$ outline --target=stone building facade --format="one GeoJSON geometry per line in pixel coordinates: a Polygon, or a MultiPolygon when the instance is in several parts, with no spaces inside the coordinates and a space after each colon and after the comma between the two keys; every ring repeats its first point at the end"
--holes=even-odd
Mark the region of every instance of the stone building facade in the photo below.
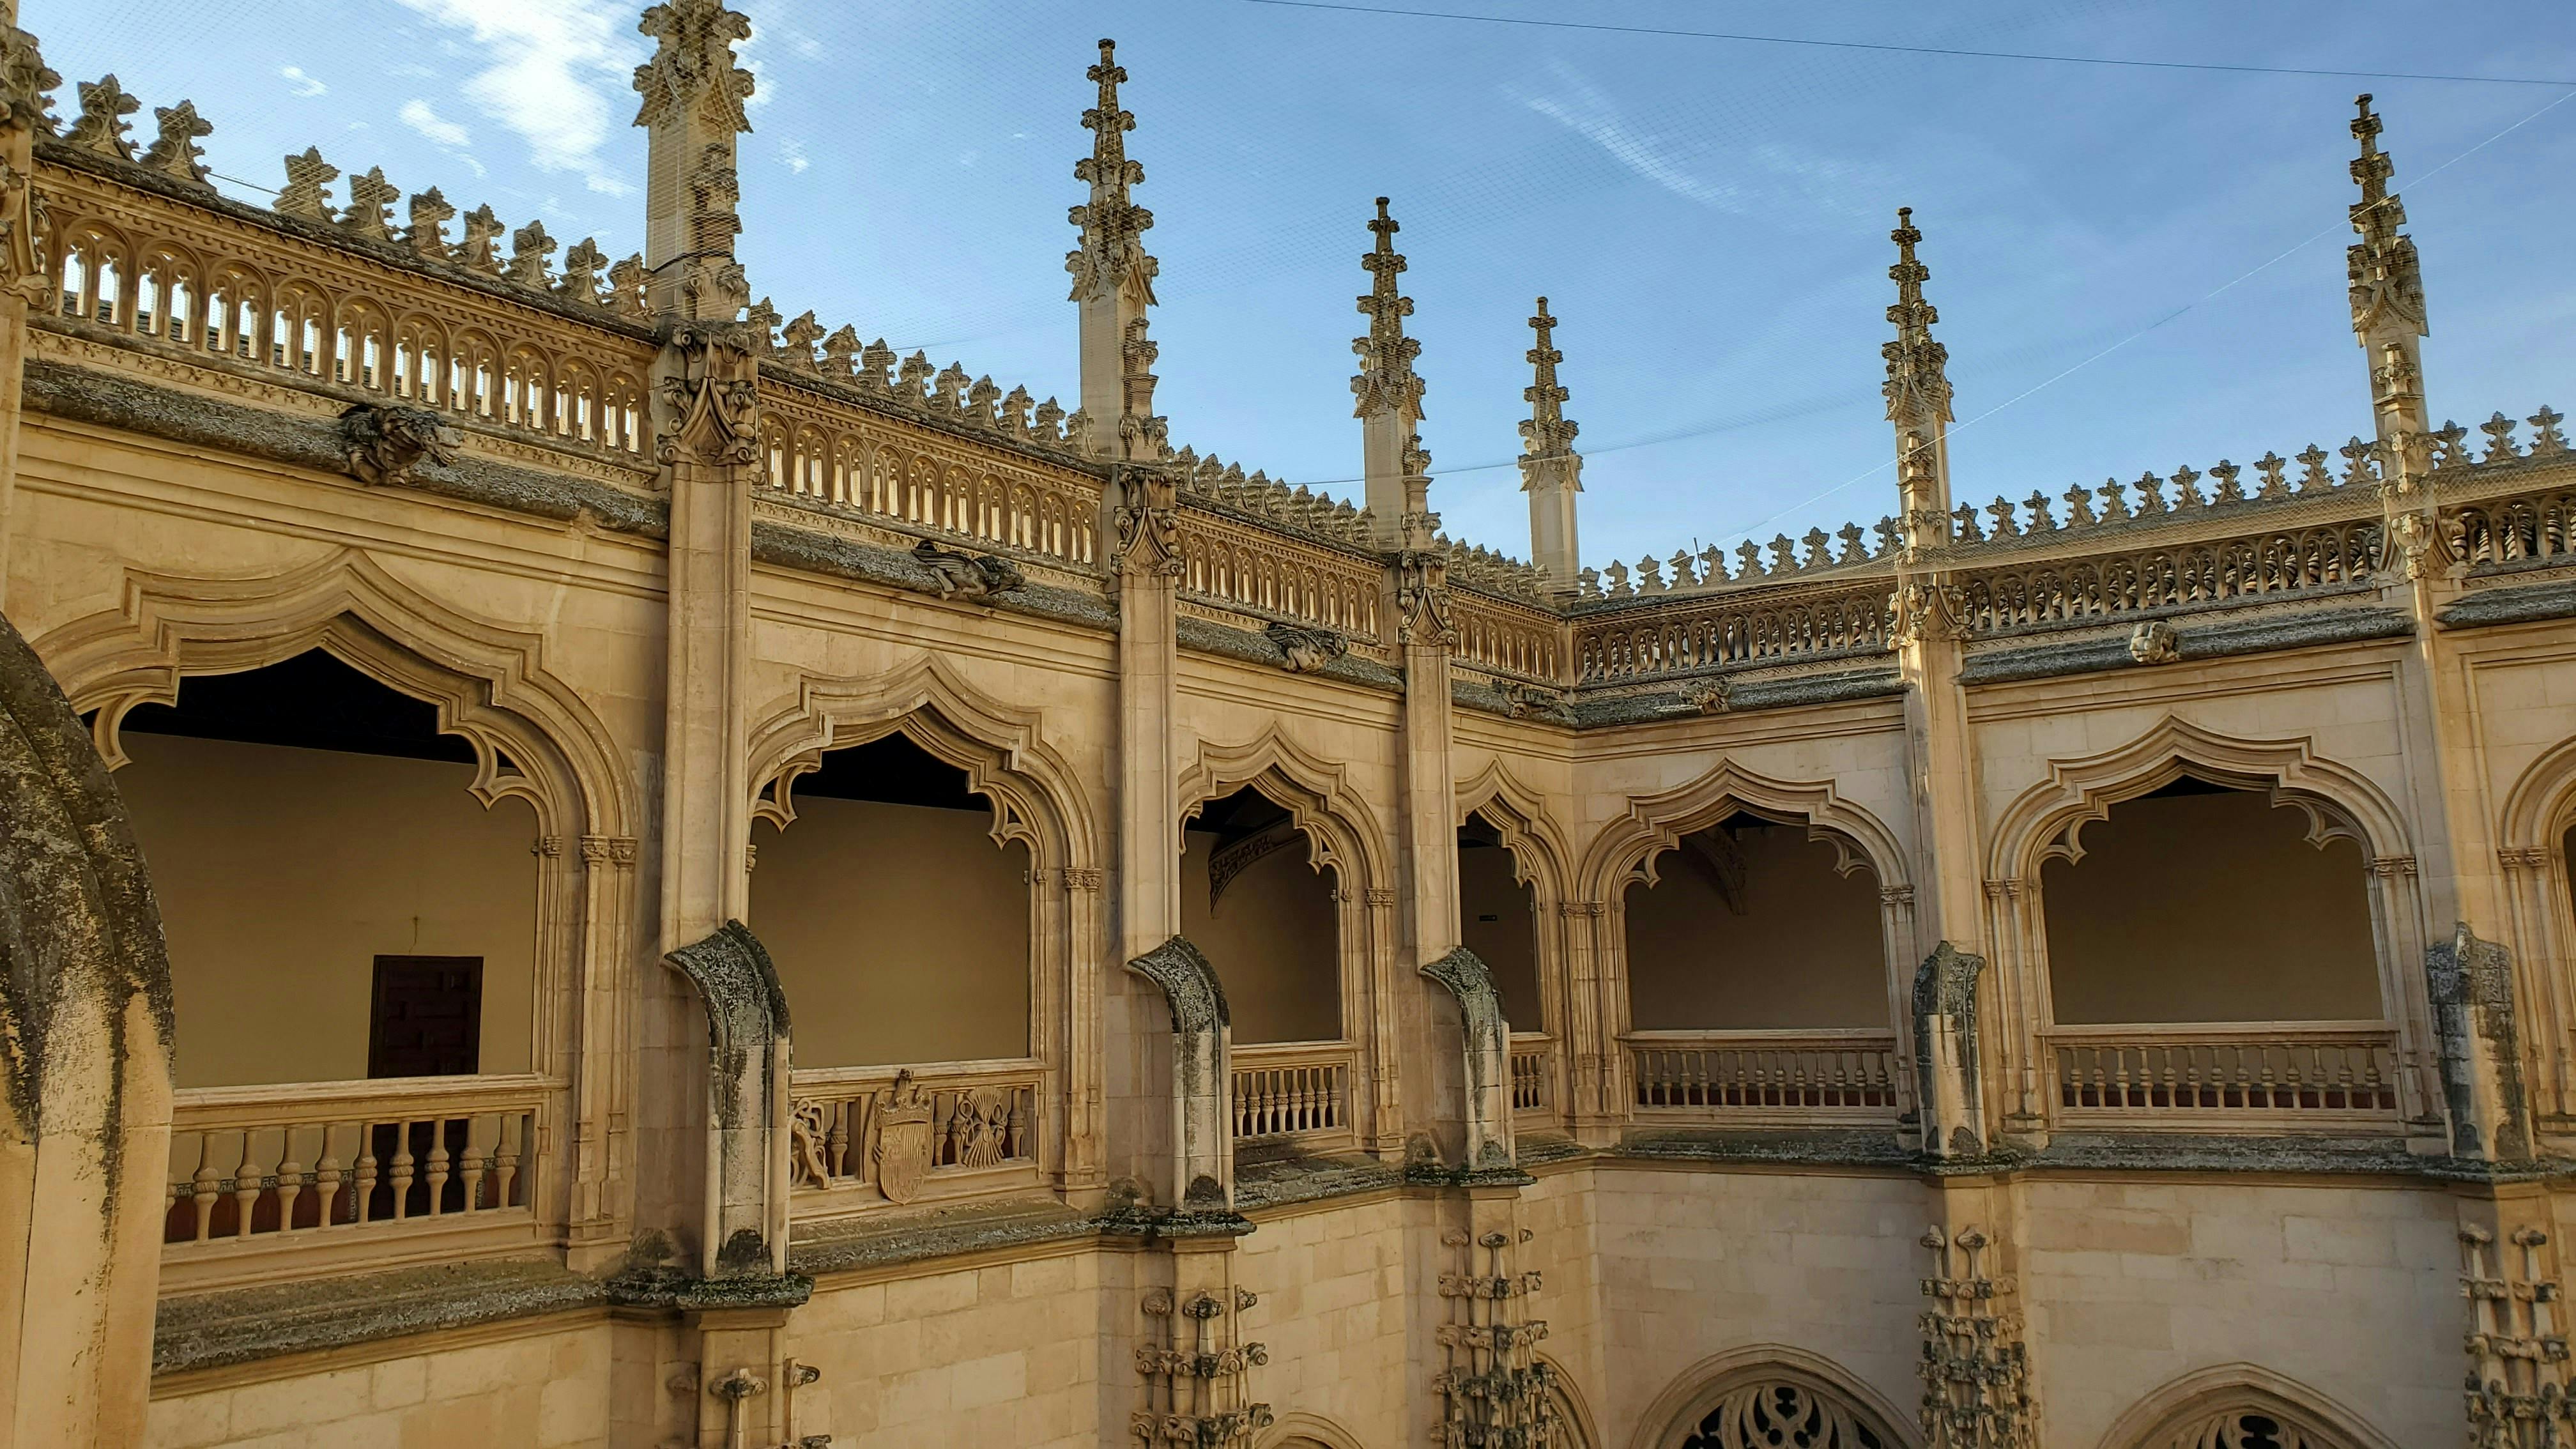
{"type": "Polygon", "coordinates": [[[733,254],[746,21],[715,0],[646,9],[647,250],[625,260],[301,154],[269,210],[217,196],[197,159],[206,118],[51,74],[12,13],[0,31],[0,767],[9,1129],[0,1139],[2,1445],[1055,1446],[2312,1449],[2569,1442],[2560,1250],[2575,1203],[2576,466],[2553,410],[2436,427],[2418,354],[2426,301],[2369,98],[2357,110],[2349,281],[2373,430],[2348,442],[1975,507],[1945,452],[1952,400],[1917,227],[1900,213],[1884,369],[1898,508],[1874,528],[1584,569],[1576,543],[1580,464],[1545,301],[1532,318],[1528,563],[1441,534],[1392,206],[1369,220],[1354,396],[1365,492],[1336,502],[1188,447],[1154,408],[1154,261],[1110,45],[1090,71],[1070,291],[1082,329],[1073,409],[759,299],[733,254]]]}

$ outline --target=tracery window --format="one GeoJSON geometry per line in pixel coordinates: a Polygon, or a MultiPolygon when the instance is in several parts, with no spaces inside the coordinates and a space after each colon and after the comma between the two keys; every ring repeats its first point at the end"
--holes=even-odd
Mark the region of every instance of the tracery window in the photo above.
{"type": "Polygon", "coordinates": [[[2192,1420],[2171,1436],[2145,1445],[2140,1449],[2350,1449],[2344,1440],[2283,1416],[2253,1410],[2231,1409],[2192,1420]]]}
{"type": "Polygon", "coordinates": [[[1677,1442],[1676,1449],[1891,1449],[1900,1442],[1855,1404],[1816,1385],[1782,1379],[1763,1379],[1750,1382],[1725,1395],[1677,1442]]]}

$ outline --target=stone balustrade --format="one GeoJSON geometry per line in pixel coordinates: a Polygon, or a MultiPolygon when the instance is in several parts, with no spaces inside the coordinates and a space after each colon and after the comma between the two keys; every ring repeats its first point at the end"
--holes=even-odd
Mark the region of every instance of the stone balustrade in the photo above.
{"type": "Polygon", "coordinates": [[[175,1098],[164,1230],[164,1283],[200,1286],[269,1275],[279,1252],[304,1254],[335,1269],[473,1254],[535,1242],[550,1084],[535,1076],[393,1078],[358,1082],[180,1090],[175,1098]]]}
{"type": "Polygon", "coordinates": [[[1663,607],[1609,610],[1577,619],[1573,627],[1573,659],[1579,683],[1602,684],[1723,668],[1806,662],[1885,652],[1890,646],[1889,584],[1881,581],[1846,587],[1719,594],[1663,607]]]}
{"type": "Polygon", "coordinates": [[[1761,1125],[1892,1124],[1907,1097],[1893,1032],[1864,1029],[1785,1031],[1638,1031],[1625,1036],[1634,1071],[1636,1108],[1640,1119],[1761,1125]]]}
{"type": "Polygon", "coordinates": [[[2058,1122],[2066,1126],[2117,1124],[2123,1128],[2219,1132],[2399,1130],[2401,1085],[2395,1028],[2366,1022],[2305,1024],[2187,1024],[2057,1028],[2047,1035],[2058,1122]]]}
{"type": "Polygon", "coordinates": [[[1349,1089],[1354,1050],[1348,1043],[1249,1044],[1233,1048],[1231,1068],[1233,1135],[1237,1143],[1293,1139],[1306,1146],[1350,1138],[1352,1128],[1349,1089]]]}
{"type": "Polygon", "coordinates": [[[1555,1045],[1552,1037],[1541,1033],[1514,1033],[1510,1044],[1509,1063],[1511,1086],[1511,1106],[1517,1116],[1553,1116],[1557,1099],[1554,1084],[1555,1045]]]}

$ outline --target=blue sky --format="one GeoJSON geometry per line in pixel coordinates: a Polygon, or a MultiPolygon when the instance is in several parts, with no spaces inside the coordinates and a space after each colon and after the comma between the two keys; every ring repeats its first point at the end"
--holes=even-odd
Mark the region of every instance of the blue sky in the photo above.
{"type": "MultiPolygon", "coordinates": [[[[1076,392],[1064,254],[1095,38],[1117,37],[1160,268],[1160,401],[1177,443],[1345,494],[1360,452],[1347,389],[1372,197],[1393,196],[1422,353],[1435,498],[1453,534],[1525,554],[1526,514],[1513,469],[1532,297],[1549,296],[1586,462],[1585,562],[1874,519],[1894,506],[1878,393],[1893,209],[1914,206],[1957,391],[1956,490],[1977,501],[2337,441],[2369,427],[2364,365],[2348,331],[2342,275],[2351,94],[2375,92],[2424,264],[2432,319],[2426,384],[2436,418],[2576,408],[2576,104],[2568,87],[2151,70],[1766,45],[1301,9],[1230,0],[733,0],[755,22],[753,134],[743,139],[743,253],[757,295],[1044,395],[1076,392]]],[[[627,77],[646,49],[622,0],[23,0],[22,21],[70,83],[111,71],[150,108],[188,96],[217,128],[205,145],[215,171],[273,188],[284,153],[315,145],[347,172],[381,165],[392,180],[623,254],[639,246],[643,147],[627,77]]],[[[2576,79],[2576,13],[2546,0],[2455,6],[2397,0],[1981,0],[1940,7],[1815,0],[1794,7],[1704,0],[1388,0],[1430,10],[1943,47],[2274,66],[2576,79]]]]}

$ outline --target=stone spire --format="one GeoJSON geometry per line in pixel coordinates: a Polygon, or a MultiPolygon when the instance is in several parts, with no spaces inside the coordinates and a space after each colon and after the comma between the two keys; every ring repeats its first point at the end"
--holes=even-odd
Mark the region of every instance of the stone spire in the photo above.
{"type": "Polygon", "coordinates": [[[750,37],[749,20],[717,0],[669,0],[646,9],[637,28],[658,43],[654,56],[634,72],[633,83],[642,100],[634,124],[649,129],[645,259],[652,272],[647,294],[657,314],[695,320],[733,320],[749,299],[749,287],[732,250],[740,225],[736,212],[736,137],[750,129],[744,106],[753,91],[754,76],[734,64],[733,45],[750,37]]]}
{"type": "Polygon", "coordinates": [[[2356,98],[2356,115],[2349,127],[2360,148],[2349,169],[2362,197],[2349,208],[2350,223],[2359,240],[2348,248],[2349,297],[2355,334],[2370,364],[2378,437],[2385,443],[2402,433],[2420,436],[2428,430],[2420,373],[2420,338],[2428,333],[2418,254],[2411,238],[2400,233],[2406,221],[2402,201],[2388,188],[2394,162],[2376,146],[2382,125],[2366,92],[2356,98]]]}
{"type": "Polygon", "coordinates": [[[1529,493],[1532,561],[1544,574],[1552,592],[1569,596],[1578,586],[1579,557],[1575,495],[1580,492],[1581,456],[1572,448],[1578,425],[1563,416],[1562,406],[1570,394],[1558,381],[1556,367],[1563,359],[1551,340],[1557,319],[1549,314],[1547,298],[1539,297],[1530,321],[1536,344],[1525,355],[1535,370],[1534,382],[1523,393],[1532,406],[1530,418],[1518,425],[1527,450],[1519,458],[1523,492],[1529,493]]]}
{"type": "Polygon", "coordinates": [[[1400,542],[1408,515],[1427,513],[1428,454],[1421,447],[1418,433],[1424,384],[1413,368],[1420,344],[1405,335],[1403,319],[1413,312],[1413,301],[1398,291],[1397,279],[1407,266],[1405,257],[1392,248],[1399,225],[1389,214],[1389,198],[1379,196],[1370,226],[1376,242],[1362,262],[1373,278],[1370,292],[1358,298],[1356,309],[1370,317],[1368,335],[1352,342],[1361,369],[1352,380],[1356,417],[1363,419],[1365,500],[1380,545],[1393,548],[1400,542]]]}
{"type": "Polygon", "coordinates": [[[1898,209],[1898,225],[1890,234],[1900,253],[1888,274],[1897,284],[1897,300],[1885,314],[1898,335],[1884,346],[1886,415],[1896,433],[1901,507],[1908,548],[1936,546],[1949,538],[1949,487],[1946,458],[1946,426],[1952,419],[1952,390],[1946,375],[1946,348],[1932,337],[1930,329],[1938,320],[1937,309],[1925,299],[1922,288],[1930,273],[1914,252],[1923,234],[1912,224],[1910,207],[1898,209]]]}
{"type": "Polygon", "coordinates": [[[1125,137],[1136,121],[1120,104],[1119,87],[1128,74],[1115,60],[1113,39],[1099,41],[1100,61],[1085,73],[1097,86],[1096,104],[1084,112],[1081,125],[1094,133],[1092,155],[1075,163],[1074,176],[1090,185],[1088,201],[1069,210],[1069,221],[1079,229],[1079,246],[1067,254],[1066,267],[1073,280],[1069,298],[1080,306],[1081,405],[1091,423],[1085,435],[1096,453],[1139,458],[1160,457],[1160,445],[1144,446],[1153,429],[1151,354],[1146,310],[1156,302],[1152,283],[1159,264],[1144,248],[1141,235],[1154,224],[1150,211],[1133,203],[1130,189],[1144,180],[1143,167],[1126,155],[1125,137]]]}

